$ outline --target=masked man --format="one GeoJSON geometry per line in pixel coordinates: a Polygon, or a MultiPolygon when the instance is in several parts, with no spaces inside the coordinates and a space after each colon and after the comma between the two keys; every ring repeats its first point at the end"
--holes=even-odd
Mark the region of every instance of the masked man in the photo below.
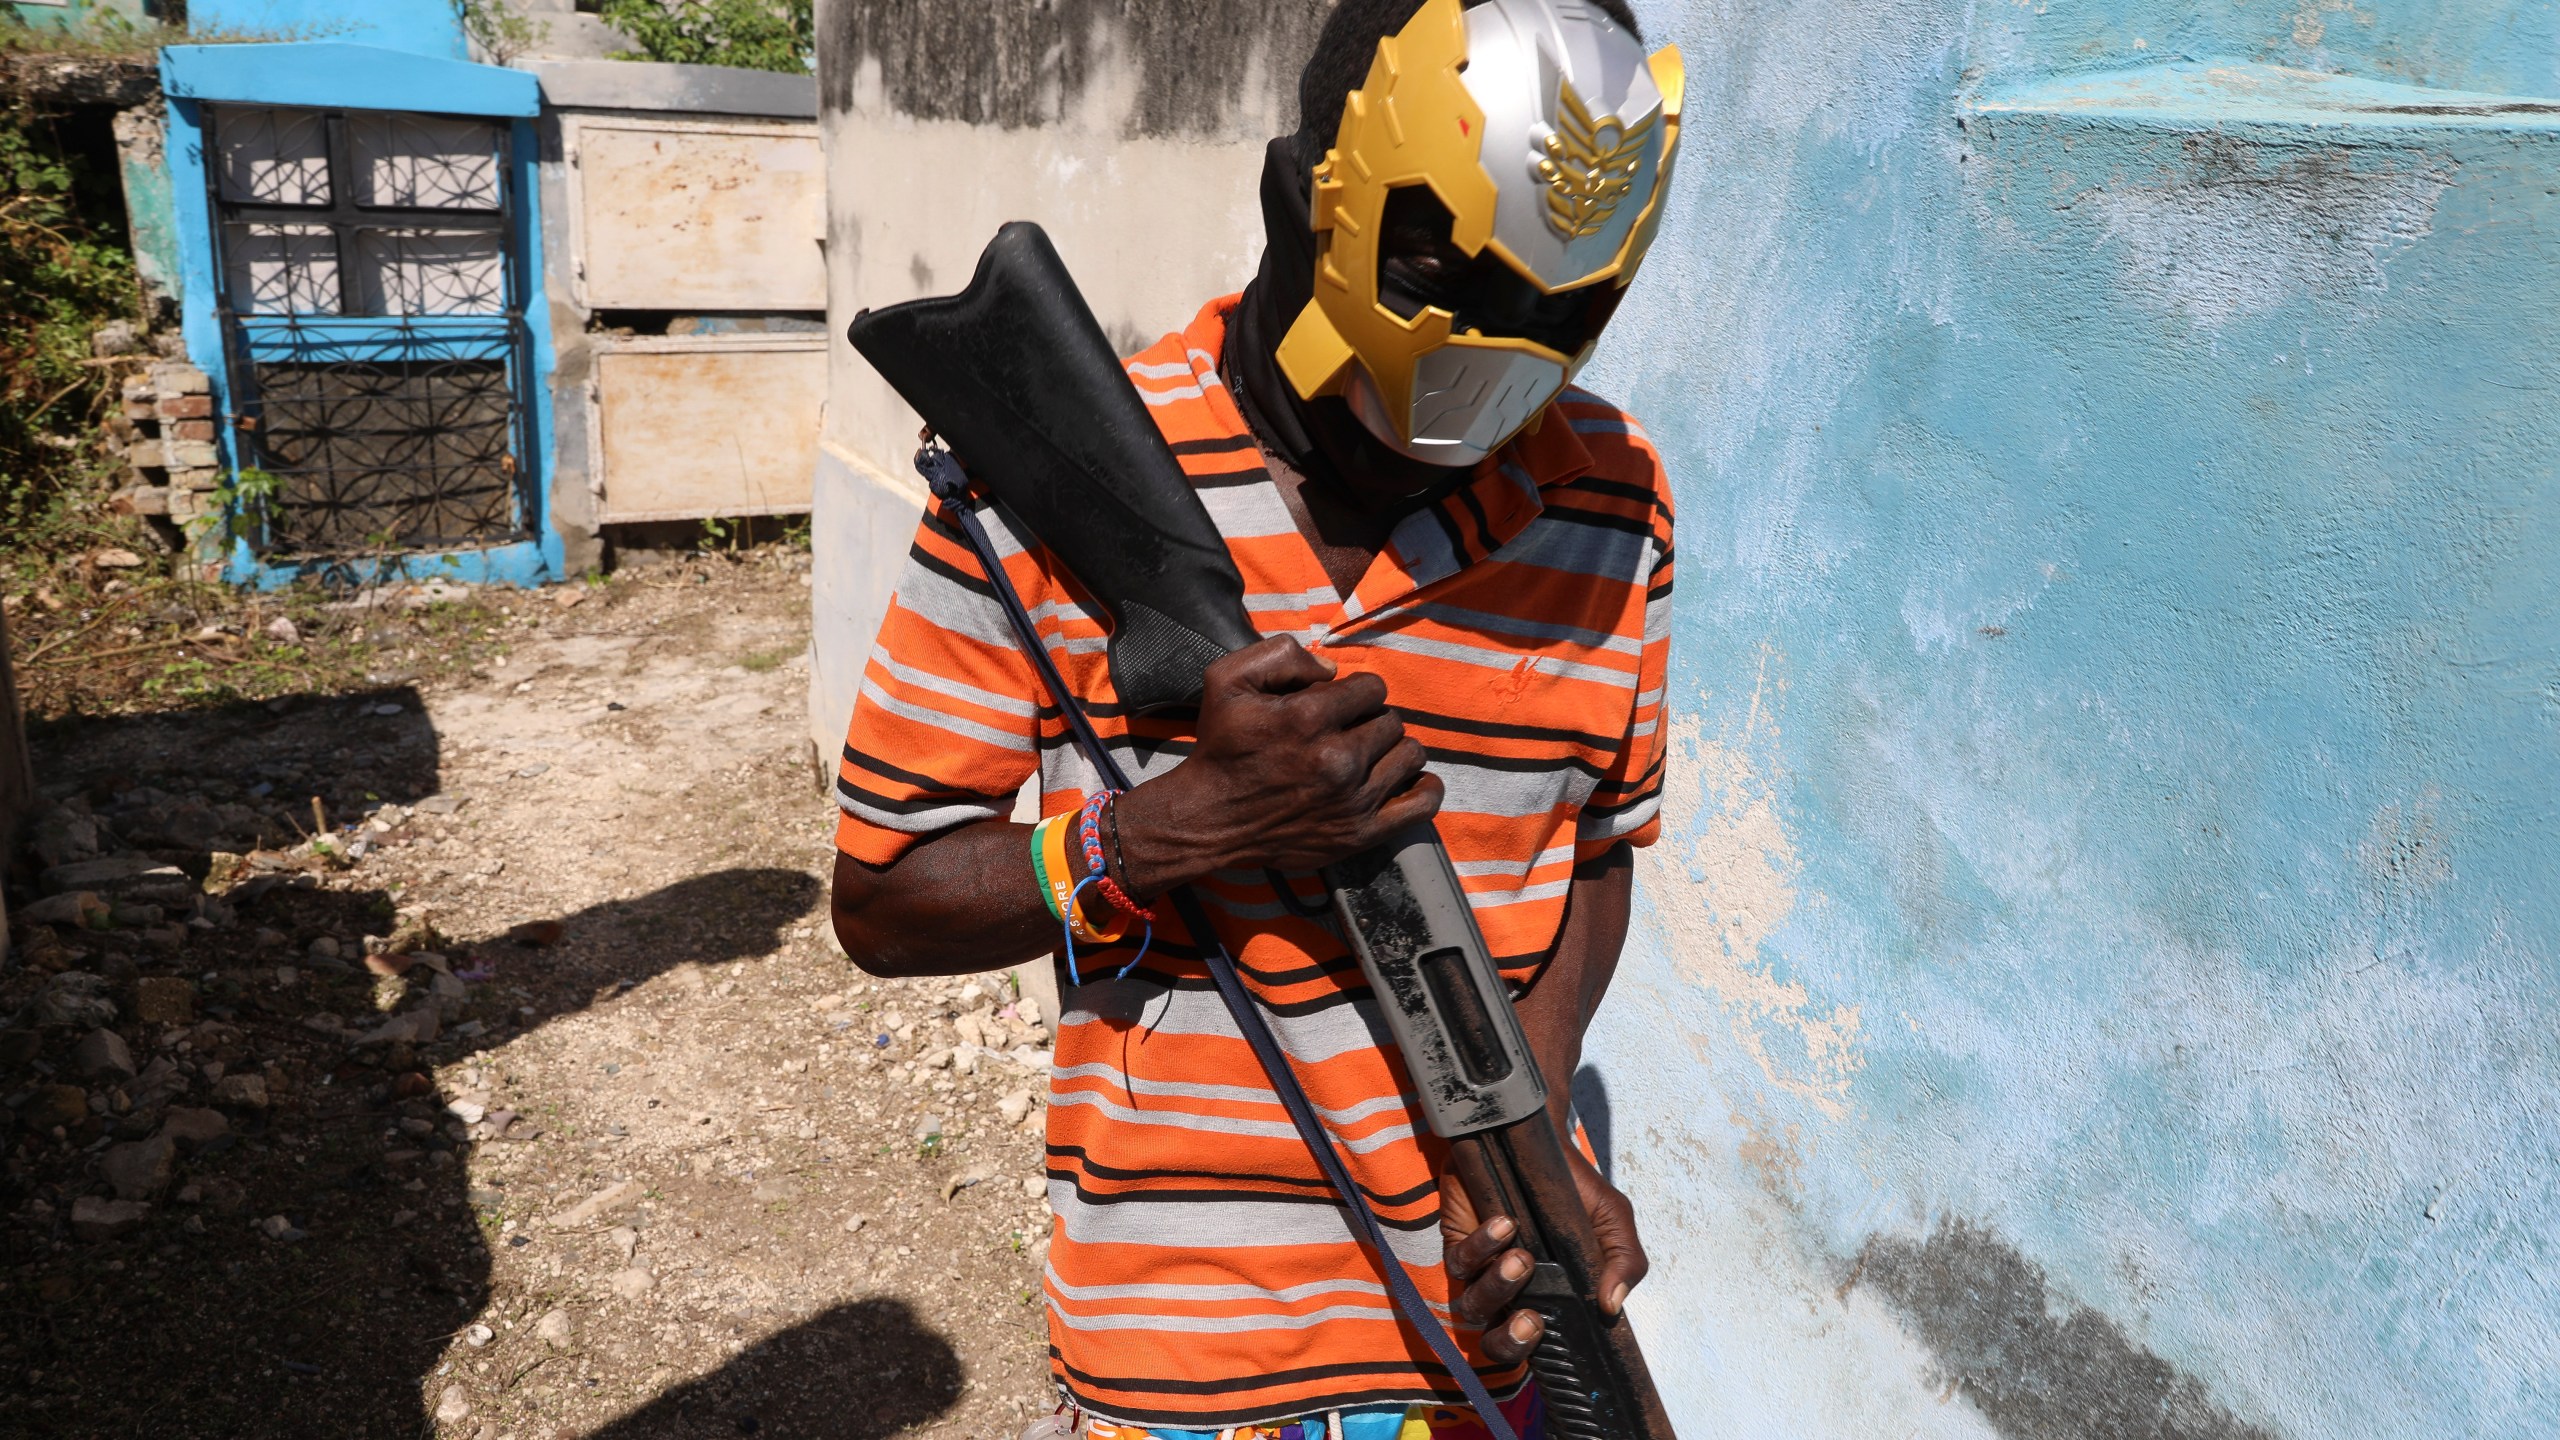
{"type": "MultiPolygon", "coordinates": [[[[1675,51],[1647,57],[1622,0],[1341,0],[1301,80],[1301,130],[1270,145],[1261,190],[1269,242],[1255,279],[1126,366],[1231,549],[1261,641],[1210,666],[1198,710],[1135,715],[1114,702],[1099,620],[1047,555],[988,521],[1047,649],[1136,786],[1106,797],[1015,642],[985,574],[947,511],[928,512],[867,668],[842,765],[834,921],[850,954],[882,976],[984,972],[1056,950],[1073,925],[1046,1124],[1055,1233],[1045,1282],[1056,1383],[1096,1435],[1253,1428],[1289,1440],[1483,1431],[1397,1311],[1175,920],[1145,916],[1175,886],[1201,892],[1360,1186],[1523,1436],[1538,1433],[1539,1400],[1522,1367],[1541,1322],[1515,1302],[1530,1268],[1508,1217],[1474,1215],[1421,1115],[1357,964],[1331,931],[1286,906],[1265,873],[1305,876],[1427,816],[1435,819],[1549,1078],[1560,1125],[1585,1030],[1615,967],[1630,910],[1630,849],[1656,835],[1672,550],[1671,494],[1653,450],[1627,414],[1569,384],[1631,280],[1659,218],[1677,136],[1682,71],[1675,51]],[[1047,823],[1007,823],[1016,789],[1037,773],[1047,823]]],[[[1647,1267],[1627,1202],[1578,1154],[1576,1179],[1605,1251],[1599,1294],[1613,1313],[1647,1267]]]]}

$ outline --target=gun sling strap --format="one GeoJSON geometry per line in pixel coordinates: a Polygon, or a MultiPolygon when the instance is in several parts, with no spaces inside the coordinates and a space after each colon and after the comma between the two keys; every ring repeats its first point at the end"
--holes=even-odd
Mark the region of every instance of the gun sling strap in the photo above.
{"type": "MultiPolygon", "coordinates": [[[[1377,1260],[1384,1283],[1398,1310],[1460,1386],[1477,1417],[1496,1440],[1518,1440],[1505,1415],[1448,1330],[1432,1312],[1401,1259],[1391,1250],[1381,1221],[1359,1189],[1300,1086],[1290,1063],[1195,893],[1181,887],[1168,896],[1197,943],[1220,996],[1258,1060],[1294,1126],[1341,1201],[1353,1225],[1377,1260]]],[[[1108,786],[1126,791],[1130,778],[1103,744],[1050,658],[977,513],[966,474],[948,451],[930,446],[917,454],[916,465],[935,495],[953,510],[986,572],[1020,646],[1056,702],[1078,746],[1108,786]]]]}

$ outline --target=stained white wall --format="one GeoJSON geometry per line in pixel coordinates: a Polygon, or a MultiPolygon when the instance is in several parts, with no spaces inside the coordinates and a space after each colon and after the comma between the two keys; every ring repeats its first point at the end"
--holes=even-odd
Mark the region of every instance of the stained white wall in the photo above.
{"type": "Polygon", "coordinates": [[[890,101],[877,57],[862,57],[842,85],[849,103],[821,111],[828,180],[827,266],[831,361],[825,431],[812,496],[814,571],[810,734],[825,773],[832,774],[871,641],[906,553],[925,494],[910,465],[920,422],[845,342],[845,327],[860,310],[963,289],[985,244],[1004,222],[1030,219],[1046,228],[1107,333],[1126,354],[1187,323],[1204,301],[1242,288],[1262,247],[1256,192],[1263,144],[1276,129],[1294,125],[1294,100],[1267,84],[1239,98],[1226,123],[1205,133],[1137,134],[1147,80],[1128,47],[1103,46],[1082,90],[1064,102],[1050,123],[1028,126],[917,118],[890,101]]]}

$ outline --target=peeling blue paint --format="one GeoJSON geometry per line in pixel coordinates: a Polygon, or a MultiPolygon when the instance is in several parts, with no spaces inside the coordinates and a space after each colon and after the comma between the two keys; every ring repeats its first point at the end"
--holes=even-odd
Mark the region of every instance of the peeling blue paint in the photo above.
{"type": "Polygon", "coordinates": [[[1691,72],[1682,169],[1662,240],[1588,379],[1650,421],[1681,502],[1673,805],[1644,882],[1646,917],[1595,1039],[1619,1176],[1642,1201],[1660,1267],[1635,1307],[1686,1427],[1744,1437],[2062,1434],[1997,1386],[2043,1384],[2100,1353],[2159,1411],[2162,1435],[2538,1437],[2560,1432],[2560,897],[2549,858],[2560,851],[2560,356],[2560,13],[2543,4],[2390,0],[2030,6],[1745,0],[1715,9],[1640,6],[1652,37],[1681,43],[1691,72]],[[2003,1351],[1929,1303],[1931,1257],[1961,1252],[2032,1293],[2062,1338],[2048,1354],[2003,1351]]]}

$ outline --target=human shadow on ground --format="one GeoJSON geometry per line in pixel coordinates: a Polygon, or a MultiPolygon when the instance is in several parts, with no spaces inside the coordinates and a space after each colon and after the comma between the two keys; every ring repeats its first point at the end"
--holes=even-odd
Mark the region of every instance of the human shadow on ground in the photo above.
{"type": "Polygon", "coordinates": [[[930,1420],[957,1404],[965,1382],[963,1367],[953,1349],[899,1300],[875,1297],[844,1304],[756,1344],[718,1370],[666,1392],[592,1434],[589,1440],[690,1440],[697,1436],[751,1434],[785,1440],[879,1440],[930,1420]]]}
{"type": "MultiPolygon", "coordinates": [[[[470,1146],[537,1142],[570,1174],[592,1159],[575,1138],[538,1136],[539,1116],[466,1126],[435,1078],[555,1018],[576,1013],[683,964],[711,968],[771,952],[822,903],[819,883],[793,869],[727,869],[560,917],[556,935],[438,937],[442,962],[383,978],[362,964],[363,940],[394,933],[394,899],[380,888],[343,888],[291,867],[252,876],[188,929],[174,906],[155,925],[21,926],[18,966],[0,977],[0,1080],[9,1106],[0,1267],[0,1436],[315,1436],[407,1440],[436,1431],[434,1369],[488,1304],[496,1216],[529,1200],[471,1188],[470,1146]],[[433,1034],[381,1035],[388,1015],[437,1014],[433,1034]]],[[[210,852],[190,847],[241,823],[256,783],[323,795],[323,809],[347,815],[370,797],[426,798],[436,792],[434,734],[412,702],[400,716],[320,701],[278,711],[157,718],[55,741],[53,789],[103,820],[107,845],[205,876],[210,852]],[[200,832],[173,833],[167,819],[181,810],[200,832]],[[227,790],[196,783],[228,766],[227,790]],[[237,783],[257,766],[286,778],[237,783]]],[[[703,1433],[694,1420],[718,1415],[717,1434],[769,1413],[774,1433],[880,1435],[946,1410],[959,1389],[953,1349],[895,1304],[851,1303],[772,1339],[614,1423],[614,1435],[703,1433]]]]}

